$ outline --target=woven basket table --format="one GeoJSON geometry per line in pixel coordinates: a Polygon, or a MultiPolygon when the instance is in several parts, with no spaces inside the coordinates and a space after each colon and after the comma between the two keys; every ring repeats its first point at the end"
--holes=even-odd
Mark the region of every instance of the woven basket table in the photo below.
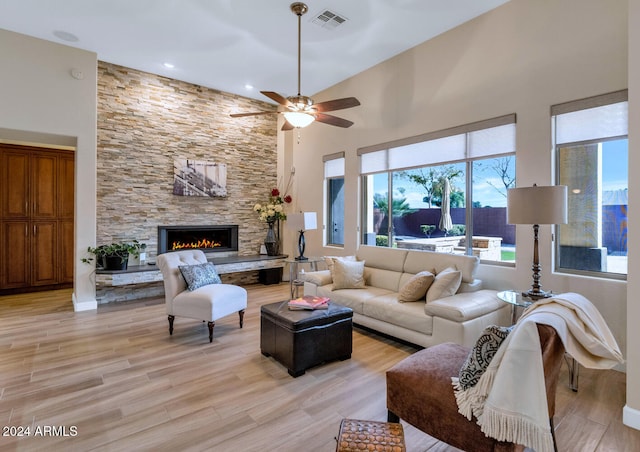
{"type": "Polygon", "coordinates": [[[339,435],[337,439],[337,452],[368,451],[401,452],[406,452],[403,428],[401,424],[366,420],[343,419],[340,426],[339,435]]]}

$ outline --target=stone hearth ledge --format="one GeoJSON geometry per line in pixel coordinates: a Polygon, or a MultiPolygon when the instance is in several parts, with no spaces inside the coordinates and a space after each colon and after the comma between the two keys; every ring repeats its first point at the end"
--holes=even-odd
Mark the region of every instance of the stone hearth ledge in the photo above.
{"type": "MultiPolygon", "coordinates": [[[[162,281],[162,274],[154,263],[153,265],[146,265],[130,266],[125,270],[96,270],[96,286],[122,286],[149,283],[162,281]]],[[[287,255],[270,256],[262,255],[249,255],[247,256],[235,256],[215,258],[208,258],[208,261],[214,264],[218,274],[225,274],[275,268],[284,267],[287,255]]]]}

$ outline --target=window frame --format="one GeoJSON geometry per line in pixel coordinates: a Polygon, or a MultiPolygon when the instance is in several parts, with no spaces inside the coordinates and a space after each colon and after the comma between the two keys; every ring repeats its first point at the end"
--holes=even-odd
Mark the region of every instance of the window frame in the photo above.
{"type": "MultiPolygon", "coordinates": [[[[325,214],[324,216],[325,220],[323,237],[324,245],[339,248],[344,248],[345,244],[343,243],[335,243],[333,239],[332,228],[334,213],[330,184],[334,180],[339,179],[343,179],[343,191],[345,187],[345,152],[339,152],[332,154],[323,156],[323,167],[324,175],[323,192],[324,201],[323,203],[325,214]],[[341,171],[333,172],[328,171],[329,162],[342,159],[341,166],[341,171]]],[[[344,192],[343,195],[343,209],[342,213],[343,227],[345,218],[344,211],[344,192]]],[[[343,242],[344,242],[344,226],[343,228],[343,242]]]]}
{"type": "MultiPolygon", "coordinates": [[[[473,163],[480,160],[510,156],[517,158],[515,146],[517,130],[517,117],[515,113],[455,127],[358,149],[357,154],[360,159],[360,193],[361,203],[359,211],[360,219],[359,243],[365,243],[365,227],[361,226],[367,224],[367,216],[366,207],[372,194],[367,194],[367,177],[377,174],[387,174],[389,205],[393,197],[392,191],[393,185],[393,173],[401,171],[460,163],[465,163],[465,216],[466,238],[465,255],[473,255],[471,238],[473,234],[473,163]],[[406,167],[390,167],[390,154],[393,149],[420,143],[453,137],[462,135],[464,139],[464,157],[450,160],[425,163],[406,167]],[[506,125],[513,126],[513,147],[509,152],[491,153],[473,153],[469,138],[473,132],[478,132],[506,125]],[[363,170],[363,159],[366,154],[375,153],[382,158],[374,162],[370,167],[372,171],[363,170]]],[[[488,260],[481,260],[482,263],[503,266],[514,267],[516,262],[488,260]]],[[[393,220],[392,215],[387,215],[389,238],[393,239],[393,220]]],[[[393,240],[388,240],[388,247],[393,247],[393,240]]]]}
{"type": "MultiPolygon", "coordinates": [[[[550,116],[552,132],[551,136],[555,167],[555,179],[556,183],[561,180],[560,155],[560,149],[623,140],[629,138],[628,134],[614,135],[604,137],[557,143],[557,119],[559,115],[595,108],[608,106],[619,103],[628,102],[628,89],[618,91],[550,106],[550,116]]],[[[560,274],[582,276],[605,279],[626,281],[628,277],[628,268],[626,273],[618,273],[606,271],[585,270],[575,269],[560,266],[561,248],[561,243],[560,225],[554,225],[553,229],[555,237],[553,251],[553,272],[560,274]]],[[[628,113],[627,115],[627,128],[628,126],[628,113]]]]}

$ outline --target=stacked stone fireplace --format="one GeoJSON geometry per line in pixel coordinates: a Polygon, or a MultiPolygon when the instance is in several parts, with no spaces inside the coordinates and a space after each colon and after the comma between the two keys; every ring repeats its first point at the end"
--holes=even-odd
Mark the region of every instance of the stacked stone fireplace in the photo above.
{"type": "Polygon", "coordinates": [[[205,254],[217,257],[223,257],[237,255],[238,251],[238,225],[172,225],[170,226],[158,226],[158,254],[188,249],[201,249],[205,254]]]}
{"type": "MultiPolygon", "coordinates": [[[[284,260],[282,256],[275,258],[255,255],[243,256],[238,255],[239,248],[238,225],[173,225],[169,226],[158,226],[158,254],[167,253],[188,249],[201,249],[215,265],[224,284],[246,285],[258,283],[275,284],[269,279],[277,271],[277,282],[280,281],[284,260]]],[[[96,297],[99,304],[115,301],[124,301],[149,297],[162,297],[164,293],[161,271],[154,265],[149,267],[145,266],[130,267],[126,272],[97,272],[96,277],[96,297]]]]}

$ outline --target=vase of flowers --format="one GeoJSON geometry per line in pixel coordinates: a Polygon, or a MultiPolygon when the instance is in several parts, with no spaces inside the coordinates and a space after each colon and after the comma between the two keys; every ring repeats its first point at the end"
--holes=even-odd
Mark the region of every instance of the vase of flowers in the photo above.
{"type": "Polygon", "coordinates": [[[279,246],[278,239],[274,230],[274,226],[275,222],[268,222],[268,227],[269,227],[264,243],[268,256],[274,256],[279,254],[279,246]]]}
{"type": "Polygon", "coordinates": [[[279,189],[273,188],[270,193],[267,203],[263,204],[255,204],[254,211],[258,212],[260,221],[266,222],[269,227],[264,243],[268,256],[279,255],[279,224],[280,220],[286,220],[285,205],[292,203],[292,197],[289,195],[281,195],[279,189]]]}

